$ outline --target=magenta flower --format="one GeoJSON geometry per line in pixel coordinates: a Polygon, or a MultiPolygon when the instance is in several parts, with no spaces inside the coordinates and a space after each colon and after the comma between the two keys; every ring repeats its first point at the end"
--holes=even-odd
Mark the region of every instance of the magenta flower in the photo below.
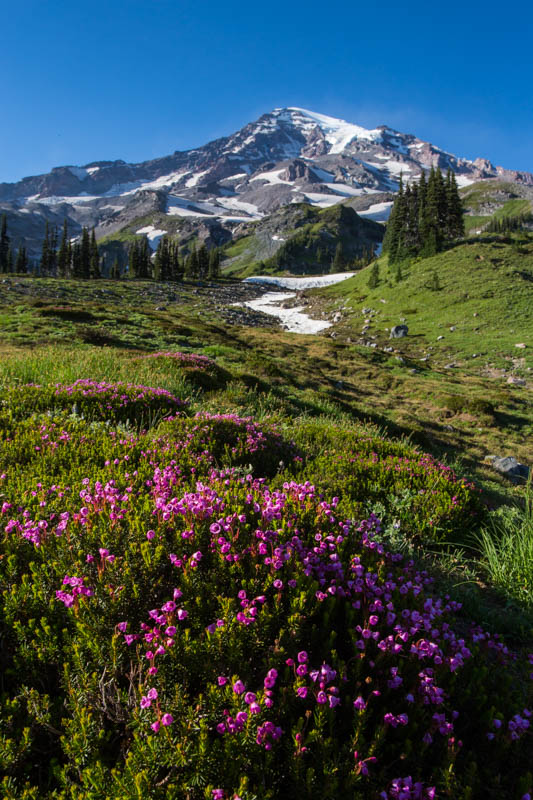
{"type": "Polygon", "coordinates": [[[228,679],[224,676],[218,676],[217,681],[219,686],[224,686],[228,681],[228,679]]]}
{"type": "Polygon", "coordinates": [[[171,714],[167,713],[166,713],[162,716],[161,723],[164,726],[170,726],[173,722],[173,718],[171,714]]]}
{"type": "Polygon", "coordinates": [[[244,691],[245,693],[245,688],[246,688],[244,684],[241,680],[237,680],[233,685],[233,690],[237,695],[241,695],[244,691]]]}

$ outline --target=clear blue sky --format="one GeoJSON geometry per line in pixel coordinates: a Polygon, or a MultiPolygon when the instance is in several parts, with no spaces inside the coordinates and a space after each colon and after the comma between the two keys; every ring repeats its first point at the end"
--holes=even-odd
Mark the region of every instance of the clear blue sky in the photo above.
{"type": "Polygon", "coordinates": [[[230,133],[274,107],[294,105],[337,116],[368,127],[386,124],[430,141],[458,155],[473,158],[480,155],[506,167],[533,171],[532,37],[533,15],[531,4],[522,0],[503,4],[488,0],[454,0],[434,6],[427,0],[407,3],[365,0],[269,0],[265,3],[237,0],[23,0],[16,3],[0,0],[0,73],[2,77],[2,119],[0,123],[0,183],[47,171],[53,166],[107,159],[144,160],[196,146],[230,133]]]}

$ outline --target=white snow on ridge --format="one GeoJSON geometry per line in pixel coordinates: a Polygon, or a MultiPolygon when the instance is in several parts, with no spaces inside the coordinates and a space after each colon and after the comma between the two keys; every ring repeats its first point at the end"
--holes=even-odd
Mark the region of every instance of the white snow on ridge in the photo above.
{"type": "Polygon", "coordinates": [[[149,225],[140,229],[136,231],[136,234],[146,234],[151,248],[154,252],[157,248],[159,241],[163,236],[167,234],[167,231],[156,229],[153,225],[149,225]]]}
{"type": "Polygon", "coordinates": [[[77,167],[73,166],[69,166],[68,169],[73,175],[81,181],[85,180],[87,178],[88,172],[85,168],[77,167]]]}
{"type": "Polygon", "coordinates": [[[288,111],[295,111],[309,118],[319,125],[324,134],[326,141],[331,145],[330,154],[334,154],[341,153],[350,142],[354,139],[365,139],[371,141],[381,141],[382,135],[381,130],[369,130],[357,125],[338,119],[297,107],[290,107],[288,111]]]}

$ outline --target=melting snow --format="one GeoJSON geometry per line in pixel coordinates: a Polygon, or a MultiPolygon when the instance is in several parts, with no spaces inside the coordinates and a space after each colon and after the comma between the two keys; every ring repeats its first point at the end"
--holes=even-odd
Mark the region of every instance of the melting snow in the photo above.
{"type": "Polygon", "coordinates": [[[140,229],[136,231],[136,234],[143,234],[147,235],[150,246],[152,250],[156,250],[160,239],[167,234],[167,231],[155,229],[153,225],[149,225],[140,229]]]}
{"type": "MultiPolygon", "coordinates": [[[[303,306],[291,308],[283,308],[279,305],[286,300],[295,297],[294,291],[288,292],[268,292],[259,298],[245,303],[248,307],[279,318],[288,331],[303,334],[315,334],[330,327],[332,323],[325,320],[312,320],[303,310],[303,306]]],[[[247,282],[268,284],[281,288],[301,290],[309,288],[315,288],[332,285],[353,276],[356,273],[342,273],[320,276],[312,276],[300,278],[289,277],[256,276],[245,279],[247,282]]]]}
{"type": "Polygon", "coordinates": [[[371,205],[367,210],[357,212],[359,216],[366,217],[378,222],[384,222],[388,220],[393,203],[394,202],[390,201],[371,205]]]}
{"type": "Polygon", "coordinates": [[[191,188],[197,185],[198,181],[210,170],[206,170],[199,173],[197,173],[190,178],[186,181],[186,186],[187,188],[191,188]]]}

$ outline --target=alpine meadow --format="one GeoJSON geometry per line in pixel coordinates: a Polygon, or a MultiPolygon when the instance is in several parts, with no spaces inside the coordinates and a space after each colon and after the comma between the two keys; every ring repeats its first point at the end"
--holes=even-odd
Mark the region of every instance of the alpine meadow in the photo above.
{"type": "Polygon", "coordinates": [[[136,163],[116,159],[56,167],[47,173],[0,185],[0,598],[0,795],[7,800],[528,800],[533,796],[533,374],[533,174],[460,157],[386,125],[369,128],[302,108],[283,106],[203,146],[136,163]]]}

